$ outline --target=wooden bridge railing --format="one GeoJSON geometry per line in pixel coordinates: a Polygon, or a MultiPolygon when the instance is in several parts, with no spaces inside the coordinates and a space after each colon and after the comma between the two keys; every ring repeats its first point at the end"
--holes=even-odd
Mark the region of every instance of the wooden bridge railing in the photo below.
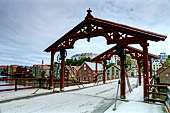
{"type": "Polygon", "coordinates": [[[47,88],[48,86],[48,80],[45,78],[1,78],[0,81],[0,92],[4,91],[8,91],[15,90],[15,91],[25,89],[40,88],[47,88]]]}
{"type": "Polygon", "coordinates": [[[148,99],[147,97],[148,102],[159,102],[165,104],[166,107],[169,113],[170,113],[170,86],[166,85],[155,85],[147,84],[146,86],[148,89],[148,99]]]}
{"type": "MultiPolygon", "coordinates": [[[[0,92],[7,91],[16,90],[14,91],[26,89],[39,88],[47,88],[47,89],[49,88],[49,84],[50,80],[47,78],[0,78],[0,92]]],[[[65,79],[65,85],[66,87],[69,86],[79,85],[92,83],[94,81],[74,81],[70,79],[66,78],[65,79]]],[[[60,79],[54,78],[54,88],[60,87],[60,79]]]]}

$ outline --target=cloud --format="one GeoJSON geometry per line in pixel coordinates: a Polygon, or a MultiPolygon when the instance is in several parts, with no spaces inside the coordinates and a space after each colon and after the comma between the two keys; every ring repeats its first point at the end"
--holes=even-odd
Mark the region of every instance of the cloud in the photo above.
{"type": "MultiPolygon", "coordinates": [[[[1,0],[0,3],[0,49],[0,64],[12,64],[16,63],[23,65],[30,65],[40,63],[43,58],[46,63],[50,63],[50,54],[43,52],[47,47],[57,40],[66,33],[83,20],[86,15],[86,11],[89,7],[93,10],[92,14],[96,17],[120,23],[147,30],[164,34],[170,36],[169,32],[170,20],[169,21],[170,13],[170,0],[149,0],[145,1],[129,0],[104,0],[100,1],[96,0],[74,0],[70,1],[66,0],[58,1],[60,0],[31,0],[27,1],[23,0],[1,0]]],[[[93,38],[89,44],[86,40],[80,40],[75,43],[75,49],[71,50],[68,50],[68,58],[77,53],[86,52],[102,53],[101,52],[113,46],[106,45],[105,38],[93,38]]],[[[165,45],[169,47],[168,45],[170,42],[169,38],[164,42],[157,43],[153,42],[149,43],[151,45],[149,49],[157,54],[164,51],[170,54],[169,49],[163,49],[165,45]],[[159,50],[155,50],[155,46],[160,48],[159,50]]]]}

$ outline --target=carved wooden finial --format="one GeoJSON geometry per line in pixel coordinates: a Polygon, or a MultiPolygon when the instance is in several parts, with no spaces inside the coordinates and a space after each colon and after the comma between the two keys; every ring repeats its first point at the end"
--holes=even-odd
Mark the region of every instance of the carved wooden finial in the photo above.
{"type": "Polygon", "coordinates": [[[93,18],[93,16],[91,14],[92,10],[90,8],[87,10],[87,14],[86,18],[93,18]]]}
{"type": "Polygon", "coordinates": [[[92,10],[90,8],[87,10],[88,14],[91,14],[92,10]]]}

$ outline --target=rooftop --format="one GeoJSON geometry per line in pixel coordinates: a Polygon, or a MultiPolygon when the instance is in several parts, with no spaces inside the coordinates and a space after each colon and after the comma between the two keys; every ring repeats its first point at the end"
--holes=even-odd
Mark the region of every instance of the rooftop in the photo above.
{"type": "MultiPolygon", "coordinates": [[[[86,63],[92,70],[96,70],[96,63],[92,62],[83,62],[86,63]]],[[[103,65],[99,63],[97,63],[97,70],[99,71],[103,70],[103,65]]]]}
{"type": "MultiPolygon", "coordinates": [[[[88,13],[84,20],[81,22],[71,30],[68,32],[47,48],[44,51],[46,52],[54,51],[59,51],[63,49],[69,49],[74,48],[74,43],[77,41],[75,40],[87,38],[89,42],[91,37],[102,36],[101,34],[107,31],[109,34],[111,30],[114,34],[115,32],[119,34],[120,31],[125,31],[126,34],[131,36],[131,40],[129,41],[139,41],[144,40],[159,41],[163,41],[168,37],[166,36],[161,34],[155,33],[148,31],[136,28],[121,24],[105,20],[93,17],[91,14],[92,11],[89,8],[88,13]],[[96,29],[92,27],[97,27],[97,29],[96,29]],[[88,26],[90,27],[87,27],[88,26]],[[69,43],[66,43],[67,42],[69,43]]],[[[107,40],[107,44],[113,44],[118,43],[119,40],[120,42],[120,39],[115,39],[116,37],[112,40],[108,39],[108,36],[103,35],[105,36],[107,40]]],[[[125,39],[129,40],[129,38],[127,36],[125,39]]]]}

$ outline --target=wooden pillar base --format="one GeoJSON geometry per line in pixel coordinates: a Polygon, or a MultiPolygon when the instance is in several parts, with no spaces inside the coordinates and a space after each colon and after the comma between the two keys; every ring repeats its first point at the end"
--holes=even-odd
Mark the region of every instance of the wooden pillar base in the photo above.
{"type": "Polygon", "coordinates": [[[64,92],[64,88],[60,88],[60,92],[64,92]]]}
{"type": "Polygon", "coordinates": [[[122,99],[126,99],[126,96],[122,95],[119,97],[122,99]]]}

